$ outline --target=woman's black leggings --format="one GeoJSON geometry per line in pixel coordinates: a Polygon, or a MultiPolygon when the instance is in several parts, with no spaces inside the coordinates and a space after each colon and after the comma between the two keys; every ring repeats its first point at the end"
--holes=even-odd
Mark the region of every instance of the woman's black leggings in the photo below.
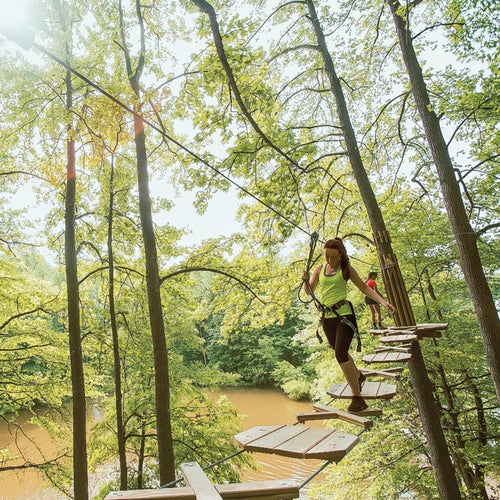
{"type": "Polygon", "coordinates": [[[357,327],[357,324],[355,316],[351,314],[351,315],[323,319],[323,329],[329,343],[334,350],[336,359],[338,363],[343,363],[349,360],[348,354],[350,345],[354,335],[354,333],[350,326],[340,320],[344,317],[357,327]]]}

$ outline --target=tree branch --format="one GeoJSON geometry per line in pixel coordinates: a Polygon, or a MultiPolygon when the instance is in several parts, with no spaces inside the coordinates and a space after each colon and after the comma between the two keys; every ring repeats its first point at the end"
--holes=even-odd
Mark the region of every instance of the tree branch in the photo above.
{"type": "Polygon", "coordinates": [[[196,266],[178,270],[168,274],[160,278],[160,285],[166,280],[178,275],[185,273],[201,271],[205,271],[223,275],[231,279],[236,281],[244,288],[251,293],[252,296],[258,300],[263,304],[266,304],[245,282],[230,273],[216,268],[212,268],[204,266],[196,266]]]}
{"type": "Polygon", "coordinates": [[[251,113],[247,108],[244,102],[234,75],[226,55],[222,39],[216,14],[213,6],[204,0],[191,0],[200,10],[208,15],[212,31],[214,41],[219,59],[227,76],[229,85],[242,112],[253,128],[266,144],[293,165],[303,171],[302,167],[286,153],[273,143],[256,122],[251,113]]]}

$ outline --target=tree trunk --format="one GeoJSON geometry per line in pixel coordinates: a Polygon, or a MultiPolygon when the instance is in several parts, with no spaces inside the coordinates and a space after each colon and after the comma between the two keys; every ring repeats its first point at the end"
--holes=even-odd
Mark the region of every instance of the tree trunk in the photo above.
{"type": "Polygon", "coordinates": [[[145,459],[146,437],[146,419],[142,415],[141,426],[140,447],[138,455],[137,478],[137,489],[144,489],[144,465],[145,459]]]}
{"type": "MultiPolygon", "coordinates": [[[[68,324],[71,372],[73,417],[73,459],[74,495],[76,500],[86,500],[88,496],[88,475],[86,441],[86,400],[80,326],[79,303],[79,288],[77,272],[77,259],[75,239],[75,208],[76,186],[76,161],[75,144],[72,138],[72,126],[68,125],[67,154],[67,173],[65,207],[65,262],[68,309],[68,324]]],[[[71,73],[68,69],[66,73],[66,105],[69,110],[72,106],[72,94],[71,73]]]]}
{"type": "MultiPolygon", "coordinates": [[[[446,408],[441,407],[441,412],[448,414],[447,425],[448,429],[455,441],[455,445],[452,449],[454,463],[460,473],[468,493],[469,498],[488,500],[488,496],[484,482],[484,475],[481,468],[473,468],[468,461],[466,454],[466,443],[460,426],[459,417],[461,409],[456,407],[453,392],[448,382],[444,368],[439,360],[436,367],[439,374],[440,379],[447,405],[446,408]]],[[[436,356],[439,356],[437,349],[437,342],[434,340],[436,348],[436,356]]]]}
{"type": "Polygon", "coordinates": [[[477,244],[477,237],[470,224],[464,205],[447,146],[442,133],[437,115],[432,108],[423,75],[413,47],[410,31],[406,24],[407,19],[398,14],[402,8],[398,0],[387,0],[393,17],[402,54],[407,70],[415,102],[424,127],[426,136],[438,175],[444,202],[458,249],[461,267],[468,287],[478,320],[487,359],[496,390],[498,400],[500,401],[500,322],[491,291],[484,272],[477,244]]]}
{"type": "Polygon", "coordinates": [[[165,484],[175,479],[175,470],[170,412],[168,357],[164,327],[162,305],[160,291],[160,282],[156,242],[151,211],[151,204],[148,175],[144,123],[140,116],[136,114],[134,118],[135,140],[136,147],[140,213],[146,264],[146,280],[150,322],[154,355],[157,437],[158,441],[158,454],[160,478],[161,483],[165,484]]]}
{"type": "MultiPolygon", "coordinates": [[[[313,0],[306,0],[310,19],[313,24],[319,49],[321,53],[335,99],[339,119],[341,124],[351,166],[370,220],[381,266],[383,280],[389,300],[398,310],[395,316],[396,325],[415,325],[415,319],[397,260],[393,252],[390,238],[380,209],[361,158],[340,81],[336,73],[333,61],[327,47],[324,35],[318,19],[313,0]]],[[[409,365],[413,389],[427,441],[438,488],[443,499],[456,500],[460,495],[457,481],[433,396],[431,383],[428,376],[419,343],[414,341],[411,350],[412,357],[409,365]]]]}
{"type": "Polygon", "coordinates": [[[427,439],[427,446],[441,499],[456,500],[462,498],[458,485],[453,465],[450,458],[450,453],[445,439],[433,394],[433,388],[428,376],[419,342],[414,340],[411,347],[411,358],[409,364],[412,385],[424,431],[427,439]]]}
{"type": "Polygon", "coordinates": [[[120,349],[116,316],[114,281],[114,270],[113,237],[114,185],[114,157],[112,157],[109,194],[108,221],[107,248],[108,252],[108,271],[109,287],[108,291],[109,303],[110,323],[112,335],[114,367],[115,405],[117,439],[120,470],[120,490],[128,490],[127,478],[126,442],[123,415],[121,371],[120,349]]]}
{"type": "Polygon", "coordinates": [[[175,466],[171,423],[168,354],[166,344],[160,288],[160,281],[155,233],[151,210],[151,203],[148,174],[146,141],[140,101],[141,101],[140,78],[144,67],[146,54],[144,19],[142,15],[142,6],[139,0],[135,0],[141,48],[135,69],[132,63],[126,40],[121,0],[119,4],[121,25],[122,48],[124,52],[127,71],[130,85],[136,96],[138,104],[134,105],[134,131],[136,152],[140,215],[145,258],[147,296],[154,357],[156,417],[159,474],[161,484],[172,482],[175,478],[175,466]]]}

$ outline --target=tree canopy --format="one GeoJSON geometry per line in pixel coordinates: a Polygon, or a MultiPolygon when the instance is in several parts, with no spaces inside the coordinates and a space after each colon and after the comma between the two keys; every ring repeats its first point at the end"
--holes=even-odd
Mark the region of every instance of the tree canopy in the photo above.
{"type": "MultiPolygon", "coordinates": [[[[120,459],[115,479],[102,487],[101,498],[112,488],[154,487],[170,478],[180,463],[194,459],[206,464],[236,451],[231,436],[239,430],[239,417],[226,400],[212,401],[205,389],[223,385],[275,386],[294,398],[323,399],[327,386],[339,378],[330,349],[315,340],[316,310],[298,300],[300,277],[306,265],[311,234],[316,231],[322,240],[340,235],[348,245],[352,264],[362,276],[380,268],[373,232],[374,217],[363,191],[369,188],[390,236],[417,322],[448,322],[448,331],[441,339],[421,344],[442,426],[463,495],[469,498],[493,498],[498,472],[498,398],[495,392],[495,360],[488,351],[499,338],[484,318],[488,294],[475,293],[464,264],[463,249],[412,80],[398,45],[397,20],[407,30],[430,101],[426,106],[439,124],[464,212],[498,322],[500,290],[498,119],[499,5],[486,0],[419,1],[398,6],[392,1],[287,2],[182,0],[171,2],[34,0],[30,14],[36,44],[28,52],[1,38],[0,194],[2,198],[0,252],[2,288],[0,304],[0,414],[6,422],[28,410],[36,422],[58,432],[45,410],[66,412],[76,393],[102,408],[102,418],[84,441],[69,447],[76,458],[82,445],[92,471],[115,457],[120,459]],[[212,221],[214,237],[185,244],[190,223],[173,216],[175,203],[187,192],[195,194],[194,209],[202,215],[215,201],[218,192],[233,192],[241,231],[231,232],[212,221]],[[12,198],[27,191],[42,209],[35,220],[31,211],[12,207],[12,198]],[[75,375],[74,341],[81,346],[81,381],[75,375]],[[366,173],[368,184],[362,187],[352,161],[355,155],[366,173]],[[68,248],[69,223],[74,223],[74,249],[68,248]],[[341,87],[345,110],[332,90],[341,87]]],[[[320,498],[335,484],[335,498],[386,498],[403,494],[431,497],[438,491],[429,462],[429,450],[408,382],[361,445],[311,489],[320,498]]],[[[65,451],[55,463],[37,464],[61,493],[70,496],[76,475],[65,451]]],[[[233,481],[250,460],[242,456],[210,473],[219,481],[233,481]]],[[[370,320],[358,290],[349,290],[363,331],[370,320]]],[[[0,469],[20,465],[5,449],[0,469]]],[[[75,488],[75,498],[89,494],[75,488]]],[[[319,246],[312,259],[322,259],[319,246]]],[[[367,348],[376,340],[365,336],[367,348]]]]}

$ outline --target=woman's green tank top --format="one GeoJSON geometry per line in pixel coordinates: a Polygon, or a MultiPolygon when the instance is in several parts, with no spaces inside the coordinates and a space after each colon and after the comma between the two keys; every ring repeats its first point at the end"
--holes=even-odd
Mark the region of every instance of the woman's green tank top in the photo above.
{"type": "MultiPolygon", "coordinates": [[[[326,266],[322,264],[319,275],[319,288],[322,304],[327,307],[347,298],[347,281],[344,280],[340,266],[335,275],[325,275],[326,266]]],[[[337,314],[341,316],[344,315],[352,314],[350,306],[346,303],[337,310],[337,314]]],[[[335,313],[331,312],[327,312],[324,317],[336,317],[335,313]]]]}

